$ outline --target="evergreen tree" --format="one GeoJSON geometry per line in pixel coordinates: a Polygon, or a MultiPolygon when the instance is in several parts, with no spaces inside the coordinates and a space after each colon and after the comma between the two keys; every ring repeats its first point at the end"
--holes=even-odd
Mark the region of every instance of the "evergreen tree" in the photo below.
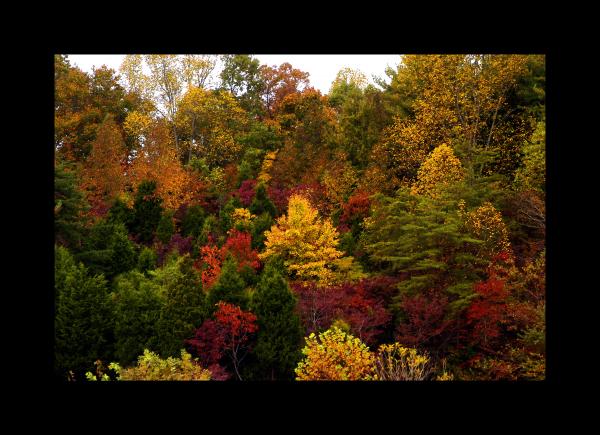
{"type": "Polygon", "coordinates": [[[252,223],[251,233],[252,239],[252,248],[261,251],[264,249],[264,243],[266,239],[265,232],[271,228],[275,222],[271,215],[267,211],[254,219],[252,223]]]}
{"type": "Polygon", "coordinates": [[[164,244],[168,244],[174,234],[175,228],[173,220],[173,216],[174,212],[171,210],[167,210],[162,216],[157,227],[156,234],[157,238],[164,244]]]}
{"type": "Polygon", "coordinates": [[[220,275],[218,281],[214,284],[209,293],[207,299],[208,303],[207,310],[212,314],[216,309],[215,305],[220,301],[227,302],[238,306],[244,310],[247,310],[248,298],[245,292],[246,284],[240,275],[237,263],[231,255],[228,255],[222,266],[220,275]]]}
{"type": "Polygon", "coordinates": [[[112,207],[108,210],[108,221],[112,223],[122,223],[129,229],[131,228],[134,216],[134,213],[132,209],[128,207],[126,203],[119,198],[117,198],[114,202],[112,207]]]}
{"type": "Polygon", "coordinates": [[[136,266],[137,261],[135,249],[133,243],[129,240],[126,228],[122,223],[109,223],[105,221],[99,221],[91,230],[89,236],[85,241],[81,252],[76,256],[78,261],[82,261],[90,270],[90,274],[104,274],[105,278],[109,281],[118,274],[131,270],[136,266]]]}
{"type": "Polygon", "coordinates": [[[156,181],[143,181],[138,187],[134,204],[134,216],[132,224],[132,229],[142,243],[149,243],[153,240],[154,234],[159,223],[163,211],[161,198],[156,195],[156,181]]]}
{"type": "Polygon", "coordinates": [[[61,162],[55,167],[54,184],[54,195],[55,199],[54,214],[55,237],[57,242],[72,249],[79,249],[82,241],[85,221],[81,215],[89,206],[85,200],[84,194],[78,189],[76,176],[74,172],[66,170],[66,165],[61,162]]]}
{"type": "Polygon", "coordinates": [[[156,268],[157,264],[157,256],[156,252],[152,249],[147,247],[143,247],[140,253],[138,258],[137,269],[142,273],[147,274],[147,272],[156,268]]]}
{"type": "Polygon", "coordinates": [[[111,295],[114,306],[114,316],[115,356],[121,365],[129,365],[136,361],[137,357],[146,349],[157,349],[158,339],[156,329],[162,306],[161,287],[139,272],[133,271],[116,277],[115,292],[111,295]]]}
{"type": "Polygon", "coordinates": [[[266,212],[270,214],[270,216],[274,218],[277,214],[277,210],[272,201],[268,198],[266,190],[264,183],[260,183],[256,188],[256,194],[249,208],[251,213],[258,216],[266,212]]]}
{"type": "Polygon", "coordinates": [[[105,361],[112,358],[112,326],[113,322],[108,290],[106,281],[102,275],[91,276],[85,266],[81,264],[77,264],[66,248],[58,247],[55,252],[55,370],[57,375],[63,379],[67,377],[69,371],[73,371],[76,379],[82,379],[85,371],[93,369],[94,362],[99,359],[105,361]]]}
{"type": "Polygon", "coordinates": [[[204,321],[205,297],[202,288],[200,278],[192,266],[193,262],[188,255],[180,257],[175,257],[161,269],[151,272],[155,282],[163,287],[164,301],[158,323],[158,337],[159,341],[158,350],[162,357],[177,356],[184,345],[184,340],[191,337],[196,329],[204,321]]]}
{"type": "Polygon", "coordinates": [[[203,208],[199,205],[195,205],[188,208],[184,217],[181,224],[181,232],[182,236],[186,237],[192,235],[195,239],[200,235],[202,230],[205,218],[205,213],[203,208]]]}
{"type": "Polygon", "coordinates": [[[282,271],[270,261],[265,268],[260,281],[252,297],[251,310],[258,318],[258,330],[257,341],[254,351],[257,361],[258,371],[262,379],[274,380],[279,379],[292,380],[294,376],[294,369],[301,357],[300,350],[303,333],[299,317],[295,314],[296,299],[290,289],[282,271]]]}

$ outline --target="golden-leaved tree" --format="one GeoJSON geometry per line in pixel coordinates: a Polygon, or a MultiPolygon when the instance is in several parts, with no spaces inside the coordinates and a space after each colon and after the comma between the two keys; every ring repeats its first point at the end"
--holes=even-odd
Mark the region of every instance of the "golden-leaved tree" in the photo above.
{"type": "Polygon", "coordinates": [[[289,200],[288,213],[278,218],[276,225],[266,232],[265,251],[259,255],[260,260],[265,260],[274,255],[278,256],[283,259],[284,263],[292,277],[299,280],[316,280],[325,284],[329,283],[335,278],[331,267],[343,254],[337,248],[339,235],[329,219],[321,220],[316,209],[310,204],[309,200],[299,195],[293,195],[289,200]]]}
{"type": "Polygon", "coordinates": [[[302,351],[304,358],[298,365],[295,371],[297,376],[295,380],[373,380],[375,375],[375,357],[361,340],[346,333],[337,327],[333,327],[317,336],[313,332],[306,340],[306,346],[302,351]]]}
{"type": "Polygon", "coordinates": [[[439,189],[454,182],[462,180],[465,176],[465,172],[460,161],[454,154],[452,149],[447,144],[442,144],[433,150],[427,159],[420,167],[417,176],[417,181],[412,187],[412,193],[428,195],[433,198],[438,197],[439,189]]]}

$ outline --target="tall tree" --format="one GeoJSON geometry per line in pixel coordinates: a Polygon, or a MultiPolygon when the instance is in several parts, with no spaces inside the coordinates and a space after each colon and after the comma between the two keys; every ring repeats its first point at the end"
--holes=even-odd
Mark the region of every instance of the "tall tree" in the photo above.
{"type": "Polygon", "coordinates": [[[302,331],[299,318],[295,312],[296,299],[289,287],[285,278],[275,265],[271,262],[265,267],[258,285],[252,297],[250,309],[258,318],[258,325],[257,342],[254,348],[254,354],[258,361],[259,372],[262,379],[293,379],[294,370],[300,358],[300,347],[302,336],[302,331]]]}
{"type": "Polygon", "coordinates": [[[55,251],[55,366],[56,374],[63,379],[67,378],[69,370],[74,373],[76,379],[82,378],[85,371],[93,369],[93,362],[99,359],[108,361],[112,356],[111,342],[112,338],[112,313],[106,281],[102,275],[91,276],[86,267],[81,264],[77,264],[66,248],[57,247],[55,251]]]}

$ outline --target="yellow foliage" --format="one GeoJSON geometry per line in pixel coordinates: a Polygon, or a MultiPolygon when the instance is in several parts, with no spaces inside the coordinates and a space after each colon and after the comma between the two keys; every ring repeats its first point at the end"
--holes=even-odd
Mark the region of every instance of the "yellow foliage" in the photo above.
{"type": "Polygon", "coordinates": [[[442,144],[433,150],[427,159],[419,169],[416,182],[413,186],[411,192],[417,194],[423,194],[434,198],[438,196],[439,189],[448,184],[462,180],[466,176],[460,161],[454,154],[452,149],[447,144],[442,144]]]}
{"type": "Polygon", "coordinates": [[[317,337],[312,333],[306,340],[306,345],[302,351],[304,357],[295,370],[297,380],[374,380],[374,357],[365,344],[358,339],[336,327],[332,327],[317,337]]]}
{"type": "Polygon", "coordinates": [[[463,218],[466,229],[477,238],[484,241],[481,253],[489,259],[501,252],[512,253],[509,239],[508,230],[502,219],[501,213],[490,203],[486,202],[476,209],[469,212],[465,212],[464,200],[459,203],[459,211],[463,218]]]}
{"type": "Polygon", "coordinates": [[[254,218],[256,218],[256,215],[252,214],[248,209],[244,208],[237,208],[233,210],[232,216],[234,227],[238,228],[248,229],[251,225],[254,218]]]}
{"type": "Polygon", "coordinates": [[[288,211],[287,215],[281,216],[270,230],[265,232],[265,251],[259,255],[260,260],[265,260],[273,255],[277,255],[282,258],[289,272],[294,278],[302,280],[317,280],[324,285],[332,283],[334,276],[329,265],[343,255],[337,248],[339,235],[329,219],[320,220],[316,209],[312,207],[309,200],[299,195],[293,195],[289,200],[288,211]]]}
{"type": "Polygon", "coordinates": [[[260,182],[267,184],[271,178],[269,172],[277,155],[277,150],[275,151],[269,152],[265,155],[260,172],[257,179],[259,184],[260,182]]]}
{"type": "Polygon", "coordinates": [[[417,350],[412,348],[407,348],[398,343],[384,344],[379,347],[375,364],[377,376],[377,380],[408,381],[424,380],[431,371],[429,364],[430,361],[428,356],[418,354],[417,350]]]}

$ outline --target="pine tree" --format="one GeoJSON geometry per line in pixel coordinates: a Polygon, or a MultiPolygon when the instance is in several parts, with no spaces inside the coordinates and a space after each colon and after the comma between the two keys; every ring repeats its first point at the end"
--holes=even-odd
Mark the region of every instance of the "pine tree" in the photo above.
{"type": "Polygon", "coordinates": [[[250,212],[255,215],[258,216],[266,212],[273,218],[277,215],[277,210],[272,201],[268,198],[266,190],[264,183],[260,183],[256,188],[256,194],[249,208],[250,212]]]}
{"type": "Polygon", "coordinates": [[[156,252],[152,249],[144,246],[140,253],[138,258],[137,269],[142,273],[147,274],[147,272],[156,268],[157,264],[157,256],[156,252]]]}
{"type": "Polygon", "coordinates": [[[91,276],[86,267],[81,264],[77,264],[66,248],[58,247],[55,251],[55,369],[57,376],[65,379],[69,371],[73,371],[77,380],[83,377],[85,371],[93,369],[94,362],[99,359],[105,361],[112,358],[112,313],[106,281],[102,275],[91,276]]]}
{"type": "Polygon", "coordinates": [[[151,242],[162,215],[163,210],[162,205],[162,199],[156,195],[156,181],[143,181],[138,187],[134,204],[134,216],[132,224],[132,229],[134,233],[138,235],[140,242],[145,243],[151,242]]]}
{"type": "Polygon", "coordinates": [[[292,380],[294,376],[294,369],[301,357],[300,348],[303,334],[299,317],[295,314],[296,299],[291,291],[283,274],[271,261],[266,267],[259,283],[252,297],[251,310],[258,318],[258,330],[257,341],[254,351],[258,368],[261,378],[270,380],[281,379],[292,380]]]}
{"type": "Polygon", "coordinates": [[[200,278],[192,267],[193,261],[187,255],[174,259],[161,269],[151,272],[155,282],[163,287],[164,301],[158,323],[159,352],[163,358],[170,356],[174,357],[179,354],[184,345],[184,340],[190,338],[193,334],[195,329],[200,326],[205,317],[205,297],[201,284],[200,278]]]}
{"type": "Polygon", "coordinates": [[[114,325],[115,347],[115,356],[121,365],[128,365],[134,362],[145,349],[156,349],[158,342],[156,326],[159,319],[163,300],[160,294],[161,287],[139,272],[133,271],[126,274],[121,275],[116,278],[115,291],[112,295],[115,317],[114,325]]]}
{"type": "Polygon", "coordinates": [[[60,163],[55,167],[54,184],[54,194],[55,200],[54,215],[55,237],[57,242],[72,249],[79,249],[82,241],[85,223],[82,216],[82,212],[86,211],[89,207],[82,192],[77,188],[77,179],[75,173],[67,170],[65,163],[60,163]]]}
{"type": "Polygon", "coordinates": [[[167,244],[171,239],[174,233],[175,229],[173,220],[173,216],[174,212],[172,210],[168,210],[162,215],[156,230],[156,236],[163,244],[167,244]]]}
{"type": "Polygon", "coordinates": [[[227,302],[236,305],[245,310],[248,304],[248,299],[245,293],[246,284],[239,274],[237,262],[231,255],[228,255],[222,266],[219,279],[210,290],[207,298],[208,304],[207,309],[212,314],[216,309],[216,304],[220,301],[227,302]]]}

